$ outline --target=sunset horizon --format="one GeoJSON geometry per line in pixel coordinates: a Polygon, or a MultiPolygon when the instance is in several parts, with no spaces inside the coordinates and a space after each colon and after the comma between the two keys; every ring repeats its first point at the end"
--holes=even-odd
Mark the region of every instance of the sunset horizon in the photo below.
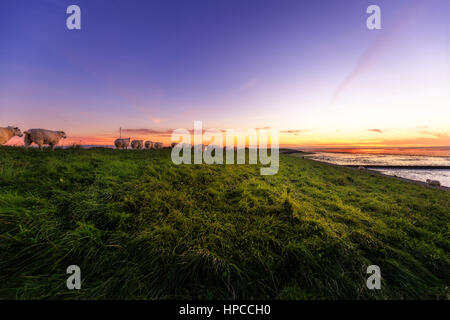
{"type": "MultiPolygon", "coordinates": [[[[363,134],[370,130],[363,130],[357,134],[347,135],[340,133],[343,137],[340,139],[336,139],[337,134],[331,135],[325,135],[320,138],[316,138],[311,134],[305,130],[280,130],[280,147],[287,148],[351,148],[421,148],[450,147],[450,142],[447,134],[416,131],[418,138],[411,138],[411,134],[404,134],[409,131],[402,131],[403,134],[396,138],[383,137],[383,133],[373,134],[370,133],[366,134],[367,138],[361,138],[363,134]],[[359,138],[353,138],[357,135],[359,138]],[[302,133],[295,133],[299,131],[302,133]]],[[[63,146],[79,145],[102,146],[113,146],[115,139],[119,138],[120,134],[120,128],[115,132],[110,132],[95,136],[74,136],[69,133],[68,138],[61,142],[63,146]]],[[[166,145],[170,145],[172,141],[171,137],[172,133],[175,129],[170,129],[159,131],[152,129],[132,129],[122,128],[122,137],[127,138],[157,141],[161,141],[166,145]],[[149,131],[153,132],[151,134],[145,133],[149,131]]],[[[5,145],[16,146],[24,145],[22,139],[18,137],[14,137],[5,145]]],[[[258,128],[226,128],[232,130],[243,130],[254,129],[258,132],[258,128]]],[[[192,128],[182,128],[192,131],[192,128]]],[[[60,128],[56,127],[53,129],[57,130],[60,128]]]]}

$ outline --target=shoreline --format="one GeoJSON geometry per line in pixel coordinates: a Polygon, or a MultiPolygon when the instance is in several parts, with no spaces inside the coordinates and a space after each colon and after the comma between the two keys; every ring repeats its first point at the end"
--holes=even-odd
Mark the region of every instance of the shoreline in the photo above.
{"type": "Polygon", "coordinates": [[[363,167],[367,169],[407,169],[405,170],[410,169],[435,170],[446,170],[450,169],[450,166],[416,166],[414,165],[410,166],[390,165],[369,165],[365,166],[361,165],[341,165],[343,166],[355,168],[363,167]]]}
{"type": "Polygon", "coordinates": [[[399,180],[406,182],[409,182],[425,186],[432,189],[439,189],[447,191],[450,191],[450,187],[444,186],[432,186],[427,183],[422,181],[405,178],[393,175],[390,175],[373,170],[370,170],[370,168],[363,169],[363,170],[355,168],[350,168],[350,169],[362,171],[368,171],[372,173],[386,177],[390,177],[399,180]]]}
{"type": "Polygon", "coordinates": [[[436,147],[390,147],[368,148],[363,147],[341,148],[330,148],[306,149],[296,149],[304,152],[307,150],[313,153],[351,154],[372,155],[402,156],[414,156],[421,157],[419,156],[432,157],[450,157],[450,154],[437,155],[432,153],[427,154],[419,153],[414,153],[392,152],[392,150],[446,150],[450,150],[450,147],[446,146],[440,146],[436,147]],[[367,150],[378,150],[385,150],[385,152],[351,152],[348,150],[356,150],[360,151],[367,150]]]}
{"type": "MultiPolygon", "coordinates": [[[[378,168],[382,167],[387,168],[394,168],[399,166],[372,166],[364,167],[364,169],[358,169],[362,166],[354,165],[342,165],[326,162],[304,157],[303,159],[312,161],[333,166],[343,168],[347,168],[353,170],[366,172],[403,181],[425,186],[432,189],[438,189],[448,191],[450,191],[450,187],[444,186],[432,186],[425,182],[406,178],[400,177],[398,176],[385,174],[375,170],[371,170],[371,168],[378,168]]],[[[401,168],[409,169],[407,168],[413,168],[412,166],[406,167],[402,166],[401,168]]],[[[291,157],[293,153],[288,153],[291,157]]],[[[445,169],[450,169],[450,167],[445,167],[445,169]]]]}

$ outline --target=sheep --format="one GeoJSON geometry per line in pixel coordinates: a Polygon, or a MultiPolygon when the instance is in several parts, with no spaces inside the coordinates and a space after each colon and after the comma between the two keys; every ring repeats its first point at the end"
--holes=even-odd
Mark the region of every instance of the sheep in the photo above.
{"type": "Polygon", "coordinates": [[[61,139],[66,139],[67,137],[64,131],[54,131],[43,129],[30,129],[24,132],[25,135],[24,140],[25,148],[28,148],[32,143],[36,143],[39,147],[40,150],[43,150],[43,145],[48,144],[53,151],[55,147],[61,139]]]}
{"type": "Polygon", "coordinates": [[[154,144],[154,148],[157,149],[161,149],[163,147],[163,143],[161,142],[155,142],[154,144]]]}
{"type": "Polygon", "coordinates": [[[21,131],[18,127],[9,126],[7,127],[0,128],[0,145],[7,143],[11,138],[15,136],[22,137],[23,135],[21,131]]]}
{"type": "Polygon", "coordinates": [[[143,147],[143,140],[133,140],[132,142],[131,140],[131,145],[132,149],[142,149],[143,147]]]}
{"type": "Polygon", "coordinates": [[[145,141],[145,148],[148,149],[152,149],[154,144],[152,141],[145,141]]]}
{"type": "Polygon", "coordinates": [[[114,143],[117,149],[127,149],[130,143],[130,138],[117,138],[114,143]]]}

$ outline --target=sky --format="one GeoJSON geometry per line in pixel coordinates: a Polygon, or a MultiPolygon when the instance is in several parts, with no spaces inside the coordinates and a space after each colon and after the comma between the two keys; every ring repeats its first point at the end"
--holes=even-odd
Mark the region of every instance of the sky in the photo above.
{"type": "MultiPolygon", "coordinates": [[[[339,147],[360,146],[375,147],[398,146],[450,146],[450,1],[446,0],[328,0],[302,1],[266,0],[16,0],[0,2],[0,126],[14,125],[22,129],[39,128],[65,131],[69,137],[64,143],[111,145],[122,127],[123,136],[169,142],[172,130],[180,128],[192,129],[195,120],[202,120],[204,128],[229,129],[270,127],[280,129],[280,146],[339,147]],[[71,3],[81,7],[81,30],[68,30],[66,9],[71,3]],[[366,8],[373,3],[381,8],[381,30],[368,30],[366,8]]],[[[15,137],[9,144],[23,144],[22,139],[15,137]]]]}

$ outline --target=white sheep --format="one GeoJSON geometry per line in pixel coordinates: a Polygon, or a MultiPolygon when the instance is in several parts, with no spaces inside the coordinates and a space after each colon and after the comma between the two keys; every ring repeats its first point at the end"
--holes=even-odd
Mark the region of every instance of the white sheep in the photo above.
{"type": "Polygon", "coordinates": [[[58,143],[62,139],[68,138],[67,137],[64,131],[54,131],[43,129],[30,129],[25,131],[24,144],[27,149],[32,143],[36,143],[39,147],[40,150],[43,150],[43,145],[48,144],[53,151],[55,147],[58,143]]]}
{"type": "Polygon", "coordinates": [[[22,137],[23,135],[21,131],[18,127],[8,126],[9,127],[4,127],[0,128],[0,145],[7,143],[11,138],[15,136],[22,137]]]}
{"type": "Polygon", "coordinates": [[[114,143],[117,149],[127,149],[130,143],[130,138],[117,138],[114,143]]]}
{"type": "Polygon", "coordinates": [[[154,144],[152,141],[145,141],[145,148],[148,149],[152,149],[154,144]]]}
{"type": "Polygon", "coordinates": [[[143,147],[143,140],[133,140],[131,143],[132,150],[133,149],[142,149],[143,147]]]}

